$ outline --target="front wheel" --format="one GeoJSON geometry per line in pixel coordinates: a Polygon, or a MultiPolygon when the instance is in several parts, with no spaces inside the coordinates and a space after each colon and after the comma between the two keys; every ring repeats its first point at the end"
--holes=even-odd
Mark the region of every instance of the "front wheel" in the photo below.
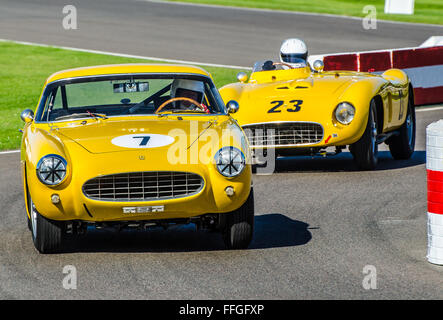
{"type": "Polygon", "coordinates": [[[367,126],[361,138],[357,142],[350,146],[350,150],[358,167],[364,170],[373,170],[377,166],[378,160],[377,128],[377,118],[376,105],[373,99],[370,104],[367,126]]]}
{"type": "Polygon", "coordinates": [[[62,245],[64,230],[64,224],[63,222],[51,220],[44,217],[37,211],[33,202],[30,196],[29,197],[30,211],[31,215],[30,224],[33,242],[36,249],[41,253],[52,253],[60,251],[62,249],[62,245]]]}
{"type": "Polygon", "coordinates": [[[247,200],[241,207],[234,211],[226,214],[226,224],[223,231],[223,236],[225,244],[228,249],[246,249],[249,245],[252,240],[254,223],[254,203],[253,190],[251,189],[250,193],[247,200]]]}
{"type": "Polygon", "coordinates": [[[414,151],[415,147],[416,125],[415,110],[411,95],[408,100],[408,104],[407,113],[405,121],[402,126],[399,130],[399,135],[391,137],[387,142],[389,146],[390,152],[394,159],[399,160],[405,159],[409,159],[412,155],[414,151]]]}

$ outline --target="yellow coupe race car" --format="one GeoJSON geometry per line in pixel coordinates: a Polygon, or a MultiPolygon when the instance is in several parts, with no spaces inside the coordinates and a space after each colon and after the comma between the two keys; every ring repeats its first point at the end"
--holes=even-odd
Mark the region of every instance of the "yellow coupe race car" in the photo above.
{"type": "Polygon", "coordinates": [[[246,248],[252,239],[254,218],[254,207],[249,150],[246,135],[228,113],[236,112],[235,107],[227,110],[209,74],[200,68],[188,66],[132,64],[90,67],[68,70],[53,74],[46,80],[36,111],[24,110],[21,116],[25,124],[22,141],[21,158],[24,191],[28,222],[35,246],[42,254],[63,250],[66,237],[86,232],[89,226],[115,228],[119,230],[128,227],[146,228],[154,226],[195,223],[199,227],[221,232],[227,248],[246,248]]]}
{"type": "Polygon", "coordinates": [[[358,167],[365,170],[374,169],[377,165],[378,143],[387,143],[394,159],[409,159],[414,151],[415,139],[415,118],[413,89],[406,73],[398,69],[390,69],[380,75],[368,73],[344,71],[323,71],[323,62],[318,60],[313,65],[313,71],[309,65],[300,68],[281,62],[264,61],[256,63],[249,79],[245,73],[240,73],[237,77],[239,82],[227,85],[219,90],[225,102],[232,104],[238,103],[240,109],[234,116],[247,135],[254,154],[254,163],[262,165],[278,156],[295,155],[333,155],[339,153],[348,146],[358,167]]]}

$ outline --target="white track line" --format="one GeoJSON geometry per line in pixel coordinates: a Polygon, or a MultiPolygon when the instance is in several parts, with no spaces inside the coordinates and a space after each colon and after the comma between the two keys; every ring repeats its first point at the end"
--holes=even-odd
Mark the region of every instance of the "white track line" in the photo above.
{"type": "MultiPolygon", "coordinates": [[[[259,12],[277,13],[286,14],[303,15],[310,16],[322,16],[334,18],[338,18],[363,21],[364,18],[351,16],[333,14],[319,13],[309,12],[295,11],[274,9],[260,8],[255,8],[235,6],[230,6],[210,4],[196,3],[192,3],[176,1],[152,0],[134,0],[141,2],[148,2],[162,4],[166,4],[186,6],[229,9],[246,11],[259,12]]],[[[389,20],[377,19],[377,22],[384,23],[397,24],[401,24],[419,26],[425,26],[443,28],[443,25],[434,24],[418,23],[395,21],[389,20]]]]}
{"type": "Polygon", "coordinates": [[[90,53],[121,57],[148,60],[163,62],[171,63],[184,64],[197,65],[209,67],[216,67],[234,69],[245,69],[252,70],[252,67],[247,67],[231,65],[216,64],[191,61],[180,60],[172,59],[167,59],[154,57],[134,55],[119,53],[78,48],[53,45],[50,45],[23,41],[19,41],[7,39],[0,39],[1,42],[10,42],[18,44],[44,47],[61,49],[73,51],[90,53]]]}
{"type": "Polygon", "coordinates": [[[421,112],[432,111],[443,110],[443,106],[438,106],[434,107],[430,106],[425,106],[427,107],[419,107],[414,110],[417,112],[421,112]]]}
{"type": "Polygon", "coordinates": [[[0,155],[5,154],[19,153],[21,150],[7,150],[9,151],[4,151],[0,152],[0,155]]]}

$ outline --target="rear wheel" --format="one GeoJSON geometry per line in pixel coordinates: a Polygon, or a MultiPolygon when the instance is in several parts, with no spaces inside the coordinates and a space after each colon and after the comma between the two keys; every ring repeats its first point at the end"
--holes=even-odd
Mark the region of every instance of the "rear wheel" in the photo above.
{"type": "Polygon", "coordinates": [[[223,236],[226,247],[230,249],[244,249],[248,247],[252,239],[253,234],[254,220],[254,204],[253,189],[251,189],[249,196],[245,203],[238,209],[232,212],[226,214],[226,224],[223,231],[223,236]]]}
{"type": "Polygon", "coordinates": [[[44,217],[37,211],[33,202],[29,195],[29,208],[31,216],[30,220],[30,224],[33,242],[37,250],[41,253],[52,253],[60,251],[62,248],[63,237],[64,231],[64,224],[63,222],[51,220],[44,217]]]}
{"type": "Polygon", "coordinates": [[[414,151],[415,147],[416,124],[414,103],[413,103],[411,95],[408,101],[408,105],[406,119],[402,126],[399,130],[399,135],[391,137],[387,142],[389,146],[390,152],[394,159],[398,160],[405,159],[409,159],[412,155],[414,151]]]}
{"type": "Polygon", "coordinates": [[[350,146],[350,150],[358,167],[364,170],[372,170],[377,166],[378,160],[377,130],[377,118],[376,105],[373,99],[370,104],[367,126],[361,138],[357,142],[350,146]]]}

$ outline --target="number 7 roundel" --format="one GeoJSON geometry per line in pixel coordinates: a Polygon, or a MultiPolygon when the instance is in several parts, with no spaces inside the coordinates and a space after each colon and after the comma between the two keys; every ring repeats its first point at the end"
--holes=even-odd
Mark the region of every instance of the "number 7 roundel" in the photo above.
{"type": "Polygon", "coordinates": [[[111,143],[117,146],[125,148],[153,148],[166,146],[173,143],[175,140],[174,138],[166,135],[154,134],[132,134],[126,135],[116,137],[112,139],[111,143]]]}

